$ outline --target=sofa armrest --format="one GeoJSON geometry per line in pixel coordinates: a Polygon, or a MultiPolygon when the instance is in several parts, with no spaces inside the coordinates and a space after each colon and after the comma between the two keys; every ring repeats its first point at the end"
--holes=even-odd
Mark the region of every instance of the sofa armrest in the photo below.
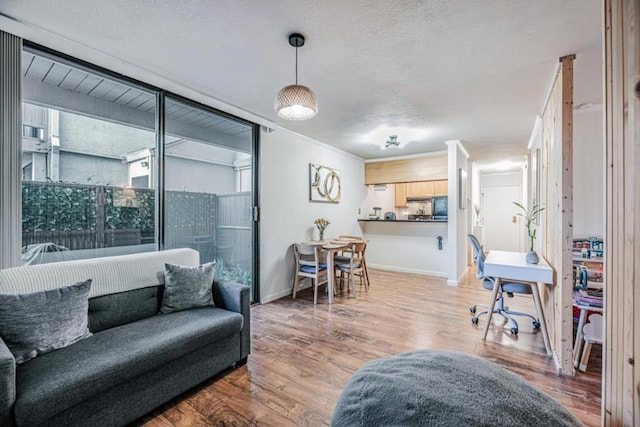
{"type": "Polygon", "coordinates": [[[0,339],[0,425],[5,426],[13,425],[12,418],[12,410],[16,394],[16,367],[15,358],[1,338],[0,339]]]}
{"type": "Polygon", "coordinates": [[[242,314],[244,318],[243,328],[241,334],[241,345],[240,360],[244,359],[250,354],[250,287],[235,282],[214,280],[213,289],[213,298],[215,306],[219,307],[242,314]]]}

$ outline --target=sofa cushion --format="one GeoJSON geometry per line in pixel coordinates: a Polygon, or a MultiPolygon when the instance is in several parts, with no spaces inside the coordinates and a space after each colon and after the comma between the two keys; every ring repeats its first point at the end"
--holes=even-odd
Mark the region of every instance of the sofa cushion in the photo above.
{"type": "Polygon", "coordinates": [[[168,313],[202,306],[213,305],[212,292],[215,265],[215,261],[195,267],[187,266],[181,266],[168,263],[165,263],[165,288],[160,311],[163,313],[168,313]]]}
{"type": "Polygon", "coordinates": [[[72,344],[78,341],[91,336],[88,327],[88,297],[91,286],[91,279],[85,281],[56,289],[26,294],[0,294],[0,335],[13,354],[17,365],[26,362],[38,356],[72,344]]]}
{"type": "Polygon", "coordinates": [[[109,295],[105,295],[89,299],[89,328],[91,332],[96,332],[129,323],[156,315],[160,307],[160,302],[162,298],[163,285],[122,292],[109,295]]]}
{"type": "Polygon", "coordinates": [[[214,307],[204,307],[167,314],[159,315],[96,333],[92,337],[60,350],[52,352],[22,365],[17,370],[17,393],[14,412],[18,426],[36,424],[93,396],[171,361],[182,357],[204,346],[241,331],[243,326],[243,318],[241,314],[214,307]]]}

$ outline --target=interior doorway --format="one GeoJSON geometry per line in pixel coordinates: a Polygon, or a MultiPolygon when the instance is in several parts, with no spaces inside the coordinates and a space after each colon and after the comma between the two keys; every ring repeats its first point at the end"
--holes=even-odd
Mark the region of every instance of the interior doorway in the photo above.
{"type": "Polygon", "coordinates": [[[518,251],[521,249],[521,233],[519,217],[517,216],[518,208],[512,203],[516,201],[520,202],[522,198],[522,193],[521,186],[507,185],[509,186],[488,186],[483,188],[481,194],[481,201],[482,205],[481,212],[481,221],[483,224],[483,246],[485,251],[493,250],[518,251]]]}

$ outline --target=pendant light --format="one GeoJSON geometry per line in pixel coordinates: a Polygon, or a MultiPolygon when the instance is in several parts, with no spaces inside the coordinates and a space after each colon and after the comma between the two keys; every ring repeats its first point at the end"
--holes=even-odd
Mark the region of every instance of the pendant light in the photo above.
{"type": "Polygon", "coordinates": [[[289,35],[289,44],[296,49],[296,64],[295,68],[296,82],[294,85],[289,85],[281,89],[278,94],[275,101],[274,106],[278,116],[287,120],[306,120],[315,116],[318,111],[318,103],[314,92],[309,88],[303,85],[298,85],[298,48],[304,46],[305,38],[300,34],[294,33],[289,35]]]}

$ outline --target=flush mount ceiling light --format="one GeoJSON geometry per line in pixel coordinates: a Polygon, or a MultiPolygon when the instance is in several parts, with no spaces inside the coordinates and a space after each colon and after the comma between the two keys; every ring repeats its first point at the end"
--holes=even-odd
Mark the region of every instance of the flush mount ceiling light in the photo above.
{"type": "Polygon", "coordinates": [[[289,44],[296,49],[295,76],[295,85],[289,85],[281,89],[278,94],[275,101],[274,106],[278,116],[287,120],[306,120],[315,116],[318,111],[318,103],[314,92],[309,88],[303,85],[298,85],[298,48],[304,46],[305,38],[300,34],[294,33],[289,35],[289,44]]]}
{"type": "Polygon", "coordinates": [[[389,139],[386,142],[384,148],[385,149],[390,147],[393,146],[399,147],[400,145],[400,141],[398,141],[398,136],[396,135],[390,135],[389,139]]]}

